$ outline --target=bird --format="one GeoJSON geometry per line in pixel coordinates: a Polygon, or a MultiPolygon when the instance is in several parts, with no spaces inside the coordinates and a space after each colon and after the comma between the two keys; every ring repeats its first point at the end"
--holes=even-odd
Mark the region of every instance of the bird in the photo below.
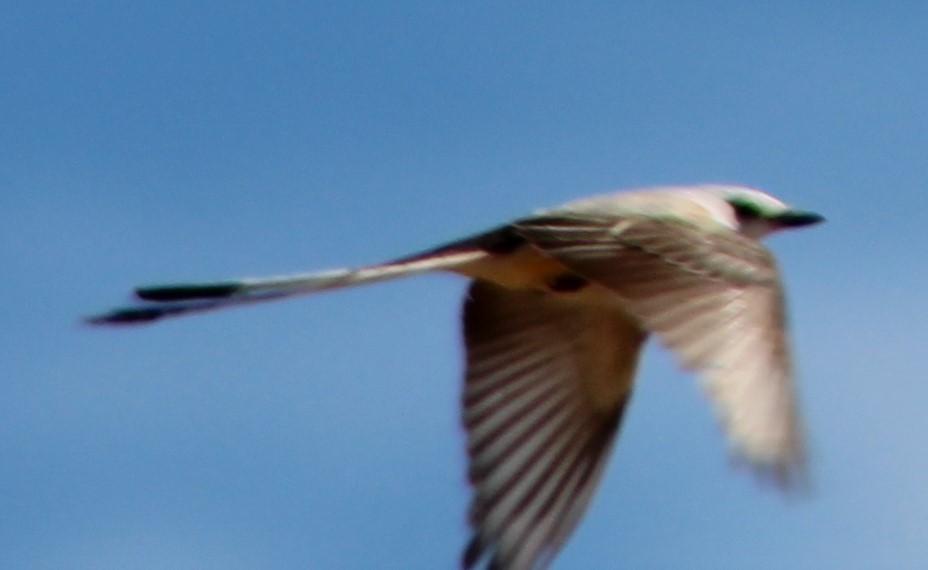
{"type": "Polygon", "coordinates": [[[144,286],[134,289],[134,303],[85,319],[96,326],[134,324],[437,271],[453,272],[470,279],[462,310],[465,368],[461,403],[472,495],[468,514],[471,536],[459,560],[462,569],[533,570],[548,568],[581,519],[597,487],[633,391],[639,356],[647,339],[655,336],[674,356],[681,367],[696,374],[736,458],[782,489],[795,489],[805,477],[806,456],[787,333],[784,294],[774,255],[759,240],[775,232],[814,225],[825,220],[819,213],[792,207],[762,190],[726,183],[632,189],[579,199],[416,254],[361,267],[269,277],[144,286]]]}

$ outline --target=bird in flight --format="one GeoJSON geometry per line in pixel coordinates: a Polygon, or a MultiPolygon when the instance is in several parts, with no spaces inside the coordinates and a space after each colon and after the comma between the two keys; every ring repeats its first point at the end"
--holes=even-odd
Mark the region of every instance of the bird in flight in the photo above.
{"type": "Polygon", "coordinates": [[[468,515],[473,534],[460,559],[463,569],[532,570],[546,568],[571,534],[592,497],[632,393],[638,357],[647,338],[652,335],[673,352],[681,366],[697,374],[735,453],[758,473],[785,488],[795,487],[803,472],[804,453],[785,323],[783,292],[774,257],[758,240],[772,232],[817,224],[825,219],[817,213],[796,209],[759,190],[729,185],[702,185],[640,189],[580,199],[412,256],[363,267],[284,276],[138,287],[134,304],[86,319],[96,325],[147,323],[165,318],[306,294],[439,270],[461,274],[471,280],[463,308],[463,332],[466,356],[462,414],[473,494],[468,515]]]}

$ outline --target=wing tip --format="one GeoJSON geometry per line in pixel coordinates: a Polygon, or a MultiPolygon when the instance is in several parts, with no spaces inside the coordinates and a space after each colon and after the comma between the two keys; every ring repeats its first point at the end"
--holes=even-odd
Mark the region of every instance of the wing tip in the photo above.
{"type": "Polygon", "coordinates": [[[746,468],[753,472],[755,479],[761,487],[774,489],[786,497],[792,499],[807,499],[814,495],[814,485],[804,455],[795,455],[783,458],[763,460],[756,458],[752,459],[742,452],[732,454],[732,465],[737,468],[746,468]]]}
{"type": "Polygon", "coordinates": [[[462,553],[461,558],[461,570],[472,570],[482,558],[487,545],[481,538],[479,532],[475,532],[462,553]]]}

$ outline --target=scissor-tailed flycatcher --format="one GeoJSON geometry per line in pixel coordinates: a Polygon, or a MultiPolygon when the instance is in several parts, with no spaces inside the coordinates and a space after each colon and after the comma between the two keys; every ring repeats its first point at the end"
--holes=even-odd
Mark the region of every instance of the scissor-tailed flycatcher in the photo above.
{"type": "Polygon", "coordinates": [[[684,367],[698,373],[736,452],[757,470],[787,487],[801,474],[804,458],[800,424],[795,402],[780,280],[772,254],[757,240],[774,231],[811,225],[824,220],[820,215],[792,208],[762,191],[734,186],[709,185],[646,189],[582,199],[419,254],[376,265],[288,276],[136,288],[137,304],[88,319],[93,324],[142,323],[168,317],[366,283],[437,270],[456,272],[472,279],[464,305],[463,323],[467,362],[462,404],[474,494],[469,515],[474,534],[462,557],[462,566],[470,569],[483,562],[495,570],[526,570],[546,567],[573,530],[591,499],[632,390],[637,361],[644,342],[651,332],[672,350],[684,367]]]}

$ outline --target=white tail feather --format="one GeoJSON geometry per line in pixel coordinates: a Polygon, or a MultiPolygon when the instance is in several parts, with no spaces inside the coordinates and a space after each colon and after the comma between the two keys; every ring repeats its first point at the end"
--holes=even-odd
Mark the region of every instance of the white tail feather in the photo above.
{"type": "Polygon", "coordinates": [[[479,250],[447,251],[433,252],[388,263],[352,269],[338,269],[307,273],[260,278],[247,278],[217,282],[173,284],[138,288],[136,292],[138,303],[85,319],[89,324],[135,324],[151,322],[159,319],[290,297],[363,284],[367,284],[430,271],[449,269],[481,258],[487,254],[479,250]]]}

